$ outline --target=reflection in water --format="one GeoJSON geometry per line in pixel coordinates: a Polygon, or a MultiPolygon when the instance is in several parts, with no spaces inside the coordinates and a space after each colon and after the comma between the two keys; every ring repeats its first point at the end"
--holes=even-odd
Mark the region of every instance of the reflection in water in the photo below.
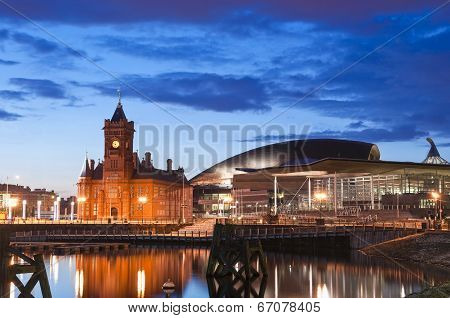
{"type": "Polygon", "coordinates": [[[82,298],[83,296],[84,278],[83,274],[83,270],[76,270],[75,279],[75,297],[77,297],[82,298]]]}
{"type": "MultiPolygon", "coordinates": [[[[161,286],[170,278],[175,284],[175,293],[170,297],[209,297],[208,287],[205,275],[209,252],[208,249],[190,249],[170,247],[157,247],[153,248],[139,248],[120,251],[62,256],[48,256],[45,262],[51,266],[50,284],[54,297],[165,297],[161,286]]],[[[269,274],[264,297],[401,297],[420,290],[429,282],[436,284],[449,279],[450,273],[445,270],[414,264],[397,265],[388,260],[371,258],[359,253],[344,257],[330,256],[305,256],[293,254],[266,253],[269,274]]]]}
{"type": "Polygon", "coordinates": [[[137,297],[140,298],[144,298],[145,296],[145,270],[141,269],[143,270],[139,270],[137,274],[137,297]]]}
{"type": "Polygon", "coordinates": [[[48,275],[52,278],[56,285],[58,283],[59,271],[59,265],[58,258],[56,255],[52,255],[51,257],[50,255],[50,262],[49,271],[50,275],[48,275]]]}

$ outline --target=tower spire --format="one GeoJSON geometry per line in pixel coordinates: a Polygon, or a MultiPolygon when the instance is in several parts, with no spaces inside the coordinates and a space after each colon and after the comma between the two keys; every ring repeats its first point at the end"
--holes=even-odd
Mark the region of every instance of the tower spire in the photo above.
{"type": "Polygon", "coordinates": [[[118,98],[118,103],[117,107],[122,107],[121,100],[121,91],[120,86],[117,90],[118,98]]]}
{"type": "Polygon", "coordinates": [[[120,88],[117,89],[118,99],[118,103],[115,111],[110,121],[117,122],[121,120],[127,120],[127,119],[124,112],[122,103],[121,102],[121,92],[120,88]]]}

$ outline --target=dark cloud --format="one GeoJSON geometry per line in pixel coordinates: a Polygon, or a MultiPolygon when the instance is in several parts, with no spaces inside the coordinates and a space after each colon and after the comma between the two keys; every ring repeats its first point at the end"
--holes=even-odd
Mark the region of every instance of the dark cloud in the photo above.
{"type": "Polygon", "coordinates": [[[5,90],[0,90],[0,98],[7,100],[15,100],[22,101],[26,100],[25,96],[26,98],[27,93],[21,91],[5,90]]]}
{"type": "MultiPolygon", "coordinates": [[[[448,71],[449,57],[447,48],[449,28],[438,28],[439,32],[427,28],[428,37],[433,37],[433,47],[430,51],[424,47],[431,42],[423,40],[423,34],[413,33],[396,39],[393,43],[375,52],[357,64],[353,63],[384,41],[382,37],[365,37],[362,42],[361,37],[349,35],[343,38],[338,36],[323,46],[315,42],[311,43],[317,47],[315,57],[323,57],[324,66],[311,67],[305,76],[303,57],[314,56],[313,49],[305,48],[306,54],[299,49],[284,52],[285,55],[276,60],[279,72],[269,74],[270,78],[277,83],[283,83],[283,87],[294,87],[301,92],[315,91],[315,94],[305,99],[292,97],[285,105],[295,105],[296,108],[307,109],[326,116],[342,119],[352,119],[354,123],[367,122],[395,131],[395,127],[407,123],[415,126],[420,131],[433,131],[445,137],[450,137],[450,129],[447,124],[450,119],[450,112],[447,111],[450,98],[450,91],[447,84],[450,80],[450,75],[448,71]],[[336,58],[328,58],[321,53],[325,46],[325,51],[336,52],[336,58]],[[326,48],[330,45],[336,47],[335,51],[326,48]],[[350,65],[354,66],[342,73],[350,65]],[[316,87],[321,87],[317,92],[316,87]]],[[[366,127],[349,126],[350,129],[358,129],[366,127]]]]}
{"type": "MultiPolygon", "coordinates": [[[[249,111],[264,112],[270,110],[270,106],[267,105],[268,97],[263,83],[258,79],[247,76],[222,76],[217,74],[203,73],[168,73],[162,74],[152,77],[147,77],[135,75],[122,76],[122,80],[142,94],[138,94],[137,92],[126,87],[121,88],[124,96],[130,96],[140,98],[147,102],[146,96],[158,102],[180,104],[198,110],[207,110],[219,112],[249,111]]],[[[115,94],[118,85],[115,81],[96,84],[82,84],[94,88],[102,94],[109,95],[115,94]]]]}
{"type": "Polygon", "coordinates": [[[428,132],[421,131],[411,125],[401,125],[403,126],[398,126],[391,129],[379,128],[368,128],[361,130],[346,130],[340,131],[332,130],[328,130],[313,132],[309,134],[299,134],[277,135],[261,135],[248,140],[241,140],[244,142],[277,142],[289,140],[302,139],[327,138],[353,140],[359,140],[376,143],[379,142],[388,142],[409,141],[428,136],[428,132]]]}
{"type": "Polygon", "coordinates": [[[10,60],[6,60],[0,59],[0,65],[15,65],[19,64],[19,62],[10,60]]]}
{"type": "Polygon", "coordinates": [[[0,108],[0,120],[5,121],[14,121],[19,119],[24,116],[17,114],[8,112],[0,108]]]}
{"type": "Polygon", "coordinates": [[[36,52],[41,53],[47,54],[48,53],[54,52],[59,49],[59,46],[55,42],[49,41],[45,39],[32,36],[28,34],[24,33],[17,32],[17,33],[12,34],[11,39],[15,41],[17,43],[28,46],[34,49],[36,52]]]}
{"type": "MultiPolygon", "coordinates": [[[[382,17],[400,13],[410,13],[425,12],[439,5],[444,1],[437,0],[421,1],[400,0],[365,1],[353,0],[344,2],[340,0],[318,0],[314,1],[304,0],[221,0],[213,1],[195,0],[187,1],[183,0],[149,1],[136,0],[116,1],[100,0],[96,1],[84,0],[68,0],[64,1],[52,0],[41,1],[37,2],[33,0],[16,0],[13,7],[34,20],[56,21],[66,23],[92,23],[96,24],[105,23],[117,23],[146,22],[150,20],[166,20],[203,23],[212,21],[231,12],[242,11],[253,11],[263,15],[269,15],[280,19],[318,21],[329,25],[372,30],[379,25],[388,25],[391,21],[382,17]],[[367,22],[377,22],[376,26],[367,22]]],[[[10,19],[17,19],[17,15],[8,6],[0,6],[0,16],[6,17],[10,19]]],[[[444,15],[437,17],[445,20],[444,15]]]]}
{"type": "Polygon", "coordinates": [[[0,40],[4,40],[9,38],[9,31],[5,29],[0,29],[0,40]]]}
{"type": "MultiPolygon", "coordinates": [[[[60,58],[87,56],[87,54],[84,50],[71,48],[53,41],[48,40],[43,38],[20,32],[16,32],[11,34],[10,39],[21,45],[31,48],[34,52],[39,54],[46,55],[52,54],[56,55],[60,58]]],[[[46,63],[52,63],[51,60],[46,63]]]]}
{"type": "Polygon", "coordinates": [[[347,128],[352,129],[357,129],[366,128],[366,126],[363,121],[356,121],[358,122],[353,122],[347,125],[347,128]]]}
{"type": "Polygon", "coordinates": [[[32,94],[36,96],[57,99],[63,99],[67,98],[67,94],[65,88],[61,85],[54,82],[50,80],[34,79],[22,78],[12,78],[9,80],[10,84],[20,87],[28,93],[32,94]]]}

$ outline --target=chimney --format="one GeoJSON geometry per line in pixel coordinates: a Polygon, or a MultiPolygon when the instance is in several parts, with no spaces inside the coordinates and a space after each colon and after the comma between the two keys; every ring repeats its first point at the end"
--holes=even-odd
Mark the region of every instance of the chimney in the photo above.
{"type": "Polygon", "coordinates": [[[172,173],[172,159],[167,159],[167,172],[172,173]]]}
{"type": "Polygon", "coordinates": [[[146,152],[145,155],[145,166],[146,168],[150,168],[152,166],[151,159],[151,154],[150,152],[146,152]]]}
{"type": "Polygon", "coordinates": [[[95,167],[95,160],[91,159],[90,162],[90,170],[93,171],[94,171],[95,167]]]}

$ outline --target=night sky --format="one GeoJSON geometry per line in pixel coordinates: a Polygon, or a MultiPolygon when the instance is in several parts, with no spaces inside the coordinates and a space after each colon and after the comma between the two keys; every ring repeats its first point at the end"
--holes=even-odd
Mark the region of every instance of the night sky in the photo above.
{"type": "Polygon", "coordinates": [[[79,0],[0,0],[0,182],[19,174],[21,184],[52,189],[67,195],[75,192],[75,184],[86,152],[95,160],[103,157],[103,119],[112,117],[117,101],[117,87],[121,88],[123,105],[128,118],[135,121],[137,136],[147,124],[160,130],[158,136],[148,135],[134,146],[142,156],[151,138],[156,165],[162,168],[167,157],[174,157],[174,166],[186,166],[190,177],[210,164],[255,146],[295,138],[337,138],[378,143],[383,159],[421,162],[429,149],[425,137],[432,136],[438,145],[443,158],[450,159],[450,1],[381,0],[377,1],[305,0],[256,1],[252,0],[167,0],[163,1],[79,0]],[[202,143],[195,139],[173,142],[171,137],[180,125],[191,127],[197,137],[201,128],[222,125],[237,127],[231,137],[221,133],[202,143]],[[262,127],[260,134],[241,136],[247,124],[262,127]],[[205,143],[217,152],[212,157],[205,143]]]}

